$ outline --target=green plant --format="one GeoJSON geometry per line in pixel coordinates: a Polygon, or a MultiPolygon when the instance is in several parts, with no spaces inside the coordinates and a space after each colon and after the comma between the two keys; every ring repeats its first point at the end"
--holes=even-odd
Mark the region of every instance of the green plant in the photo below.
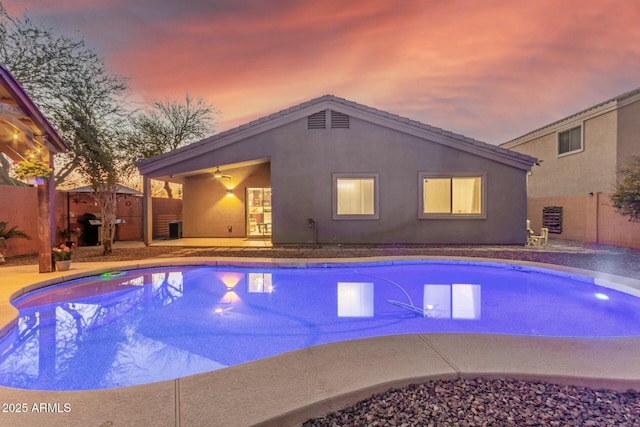
{"type": "Polygon", "coordinates": [[[14,170],[14,172],[18,178],[23,179],[33,178],[36,179],[47,179],[51,176],[52,170],[48,162],[46,162],[40,158],[39,154],[30,151],[26,153],[26,157],[18,163],[14,170]]]}
{"type": "Polygon", "coordinates": [[[616,185],[615,193],[611,195],[612,206],[622,215],[628,217],[630,221],[640,221],[640,155],[636,156],[632,156],[629,162],[620,167],[619,171],[623,176],[622,184],[616,185]]]}
{"type": "Polygon", "coordinates": [[[30,240],[30,236],[23,231],[18,229],[17,226],[12,227],[8,229],[8,222],[4,221],[0,221],[0,237],[1,241],[0,245],[4,245],[6,248],[6,240],[13,238],[24,238],[30,240]]]}
{"type": "Polygon", "coordinates": [[[52,248],[52,254],[54,261],[60,261],[71,260],[72,254],[73,254],[72,250],[68,247],[63,244],[58,247],[56,247],[52,248]]]}

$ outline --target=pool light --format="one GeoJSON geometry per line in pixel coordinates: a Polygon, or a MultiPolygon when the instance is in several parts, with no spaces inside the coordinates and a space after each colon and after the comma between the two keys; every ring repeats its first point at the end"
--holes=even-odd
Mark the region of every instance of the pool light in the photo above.
{"type": "Polygon", "coordinates": [[[126,273],[122,271],[116,271],[112,272],[106,272],[102,274],[101,273],[101,278],[106,279],[114,278],[115,277],[119,277],[125,275],[126,273]]]}
{"type": "Polygon", "coordinates": [[[601,293],[595,293],[594,295],[596,299],[603,301],[605,301],[609,300],[609,296],[605,294],[601,293]]]}

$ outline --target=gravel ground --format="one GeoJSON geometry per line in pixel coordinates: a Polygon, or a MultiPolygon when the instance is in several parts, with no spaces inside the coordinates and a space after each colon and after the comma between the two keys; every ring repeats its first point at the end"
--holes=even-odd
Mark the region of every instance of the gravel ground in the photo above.
{"type": "Polygon", "coordinates": [[[510,426],[640,426],[640,393],[632,391],[621,393],[571,386],[563,386],[540,382],[529,382],[505,379],[489,380],[480,378],[472,380],[436,381],[395,389],[371,397],[345,409],[305,422],[303,427],[346,426],[510,426]]]}
{"type": "MultiPolygon", "coordinates": [[[[547,248],[526,248],[519,246],[497,246],[469,245],[459,246],[417,245],[407,246],[387,245],[367,246],[353,245],[312,247],[230,247],[218,248],[194,247],[190,248],[157,246],[129,248],[115,248],[112,255],[101,256],[101,247],[80,247],[75,250],[73,258],[75,262],[92,261],[111,261],[134,260],[149,258],[174,256],[178,257],[203,256],[289,258],[337,258],[375,256],[410,256],[415,255],[481,257],[529,261],[556,264],[598,271],[640,279],[640,250],[592,244],[583,244],[558,240],[554,240],[547,248]]],[[[10,257],[5,265],[14,265],[37,264],[37,258],[33,256],[10,257]]]]}

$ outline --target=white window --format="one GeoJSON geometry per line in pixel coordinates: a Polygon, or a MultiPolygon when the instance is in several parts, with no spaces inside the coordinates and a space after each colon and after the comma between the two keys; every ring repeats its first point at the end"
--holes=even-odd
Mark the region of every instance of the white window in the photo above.
{"type": "Polygon", "coordinates": [[[582,151],[582,126],[578,126],[571,129],[558,133],[558,155],[566,154],[576,152],[582,151]]]}
{"type": "Polygon", "coordinates": [[[419,218],[486,218],[486,193],[485,189],[486,173],[471,173],[465,172],[447,175],[426,173],[419,173],[420,204],[419,218]]]}
{"type": "Polygon", "coordinates": [[[378,206],[378,174],[344,173],[333,173],[333,219],[379,219],[378,206]]]}

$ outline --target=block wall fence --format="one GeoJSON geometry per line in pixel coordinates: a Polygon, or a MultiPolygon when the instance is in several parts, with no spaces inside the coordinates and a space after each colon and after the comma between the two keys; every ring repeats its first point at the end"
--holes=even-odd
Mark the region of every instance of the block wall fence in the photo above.
{"type": "MultiPolygon", "coordinates": [[[[37,191],[35,187],[0,186],[0,221],[7,221],[10,227],[16,226],[21,230],[26,232],[32,239],[10,239],[7,257],[37,253],[37,191]]],[[[87,213],[100,214],[99,208],[90,195],[86,193],[69,193],[62,191],[56,191],[55,200],[56,208],[55,217],[57,241],[61,242],[65,240],[61,232],[69,227],[79,227],[83,230],[84,224],[77,221],[87,213]]],[[[123,219],[124,223],[118,225],[116,239],[124,241],[142,241],[143,226],[142,221],[142,196],[120,194],[118,198],[117,217],[123,219]]],[[[153,229],[154,238],[168,237],[169,233],[168,223],[182,218],[182,199],[153,198],[153,229]]],[[[79,244],[83,244],[82,236],[79,237],[79,244]]]]}
{"type": "Polygon", "coordinates": [[[640,222],[631,222],[626,218],[617,213],[611,205],[609,193],[598,193],[579,195],[550,197],[528,198],[528,217],[531,221],[533,230],[537,233],[543,225],[543,208],[549,206],[561,206],[563,209],[562,234],[550,234],[550,239],[557,238],[592,243],[605,244],[640,249],[640,222]]]}
{"type": "MultiPolygon", "coordinates": [[[[557,238],[592,243],[607,244],[640,249],[640,222],[632,222],[618,214],[611,205],[609,193],[596,193],[581,195],[533,198],[528,199],[527,213],[534,231],[538,232],[543,225],[542,220],[543,208],[549,206],[563,206],[563,228],[561,234],[551,234],[550,239],[557,238]]],[[[31,236],[32,240],[18,239],[11,239],[7,256],[37,253],[37,200],[36,187],[26,187],[0,186],[0,221],[7,221],[10,227],[16,226],[31,236]]],[[[76,221],[86,213],[99,214],[99,210],[89,194],[57,191],[55,219],[58,240],[62,242],[63,238],[59,233],[69,227],[83,226],[76,221]]],[[[142,241],[142,196],[120,195],[118,199],[117,216],[126,222],[118,226],[117,239],[125,241],[142,241]]],[[[169,237],[169,222],[182,219],[182,199],[153,198],[153,238],[169,237]]]]}

